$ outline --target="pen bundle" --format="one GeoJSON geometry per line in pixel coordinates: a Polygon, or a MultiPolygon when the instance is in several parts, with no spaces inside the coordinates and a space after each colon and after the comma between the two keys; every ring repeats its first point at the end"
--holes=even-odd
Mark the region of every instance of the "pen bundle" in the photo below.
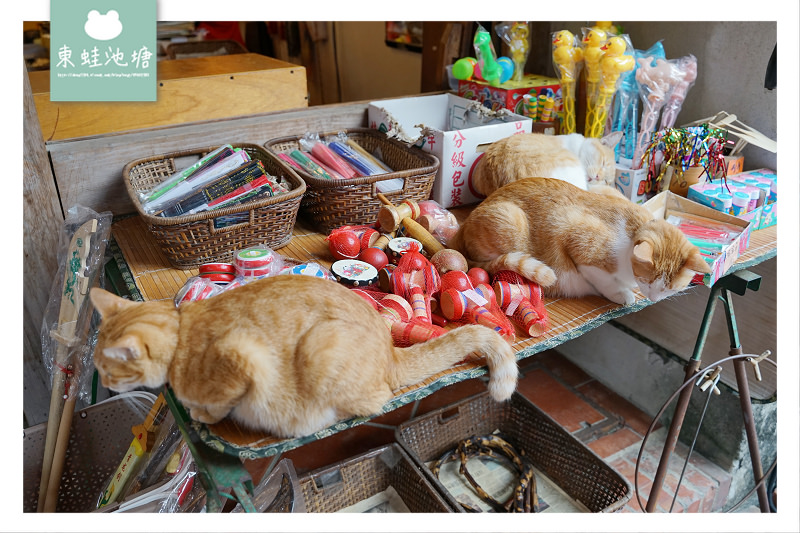
{"type": "Polygon", "coordinates": [[[392,169],[377,157],[368,152],[356,142],[348,137],[346,133],[341,132],[334,136],[322,141],[317,133],[306,133],[298,142],[299,148],[286,153],[277,154],[278,156],[292,166],[306,172],[319,179],[347,179],[372,176],[392,172],[392,169]]]}
{"type": "Polygon", "coordinates": [[[706,262],[711,263],[741,234],[741,228],[702,216],[681,212],[667,211],[666,221],[675,226],[685,235],[691,244],[697,246],[706,262]]]}
{"type": "Polygon", "coordinates": [[[152,189],[140,194],[143,210],[149,214],[164,217],[171,217],[194,214],[206,211],[230,207],[254,200],[279,195],[290,191],[289,186],[267,172],[260,160],[252,159],[245,150],[226,144],[208,153],[192,165],[180,170],[152,189]]]}

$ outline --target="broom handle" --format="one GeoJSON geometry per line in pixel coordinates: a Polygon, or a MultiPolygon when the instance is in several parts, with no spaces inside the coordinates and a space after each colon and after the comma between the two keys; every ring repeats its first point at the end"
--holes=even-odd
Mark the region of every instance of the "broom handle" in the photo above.
{"type": "Polygon", "coordinates": [[[37,512],[43,512],[45,507],[46,497],[54,455],[60,422],[64,407],[64,392],[65,374],[58,368],[53,377],[50,406],[48,419],[40,485],[37,507],[37,512]]]}
{"type": "Polygon", "coordinates": [[[58,430],[58,434],[52,460],[52,465],[47,487],[46,498],[44,508],[44,512],[55,512],[58,500],[58,491],[64,467],[65,457],[69,441],[73,414],[75,408],[76,400],[74,395],[63,403],[63,409],[58,430]]]}

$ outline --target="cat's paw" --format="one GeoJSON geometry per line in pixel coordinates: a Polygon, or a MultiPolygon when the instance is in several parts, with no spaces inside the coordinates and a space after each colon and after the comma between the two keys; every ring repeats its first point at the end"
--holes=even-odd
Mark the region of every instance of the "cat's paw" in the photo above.
{"type": "Polygon", "coordinates": [[[632,290],[624,289],[620,291],[610,295],[606,295],[606,298],[610,300],[615,303],[626,306],[634,304],[636,301],[636,297],[632,290]]]}
{"type": "Polygon", "coordinates": [[[224,418],[227,414],[227,412],[221,416],[217,413],[214,413],[206,407],[194,407],[190,409],[190,417],[195,420],[196,420],[205,424],[214,424],[218,422],[224,418]]]}
{"type": "Polygon", "coordinates": [[[549,287],[556,283],[557,277],[554,271],[549,267],[537,260],[530,258],[524,262],[522,269],[520,273],[524,277],[537,283],[543,287],[549,287]]]}

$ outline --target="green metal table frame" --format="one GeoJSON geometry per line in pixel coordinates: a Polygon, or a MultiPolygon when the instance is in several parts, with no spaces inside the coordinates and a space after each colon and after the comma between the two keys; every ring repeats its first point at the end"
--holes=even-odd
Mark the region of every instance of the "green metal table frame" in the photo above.
{"type": "MultiPolygon", "coordinates": [[[[731,294],[744,295],[747,290],[756,291],[760,288],[761,277],[747,270],[739,270],[722,277],[712,286],[703,318],[692,355],[685,368],[686,381],[697,378],[701,365],[701,358],[715,309],[719,302],[723,302],[731,348],[729,354],[730,356],[743,354],[739,338],[731,294]]],[[[691,386],[683,389],[679,395],[659,462],[646,507],[646,512],[653,512],[656,507],[667,471],[669,461],[675,449],[693,390],[691,386]]],[[[754,421],[745,362],[741,357],[733,361],[741,408],[755,482],[759,483],[763,477],[763,470],[754,421]]],[[[765,483],[761,483],[757,489],[760,511],[766,513],[770,512],[765,483]]]]}

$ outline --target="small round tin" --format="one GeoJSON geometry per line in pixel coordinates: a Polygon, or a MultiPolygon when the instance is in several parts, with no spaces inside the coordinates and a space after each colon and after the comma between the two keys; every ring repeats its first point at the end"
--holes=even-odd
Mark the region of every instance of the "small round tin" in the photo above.
{"type": "Polygon", "coordinates": [[[422,252],[423,247],[420,241],[409,237],[395,237],[389,241],[387,248],[389,252],[389,257],[392,263],[396,264],[400,257],[410,251],[422,252]]]}
{"type": "Polygon", "coordinates": [[[366,286],[377,282],[378,278],[378,271],[371,265],[365,262],[357,260],[340,260],[333,263],[331,267],[331,271],[337,281],[345,285],[356,287],[366,286]]]}

